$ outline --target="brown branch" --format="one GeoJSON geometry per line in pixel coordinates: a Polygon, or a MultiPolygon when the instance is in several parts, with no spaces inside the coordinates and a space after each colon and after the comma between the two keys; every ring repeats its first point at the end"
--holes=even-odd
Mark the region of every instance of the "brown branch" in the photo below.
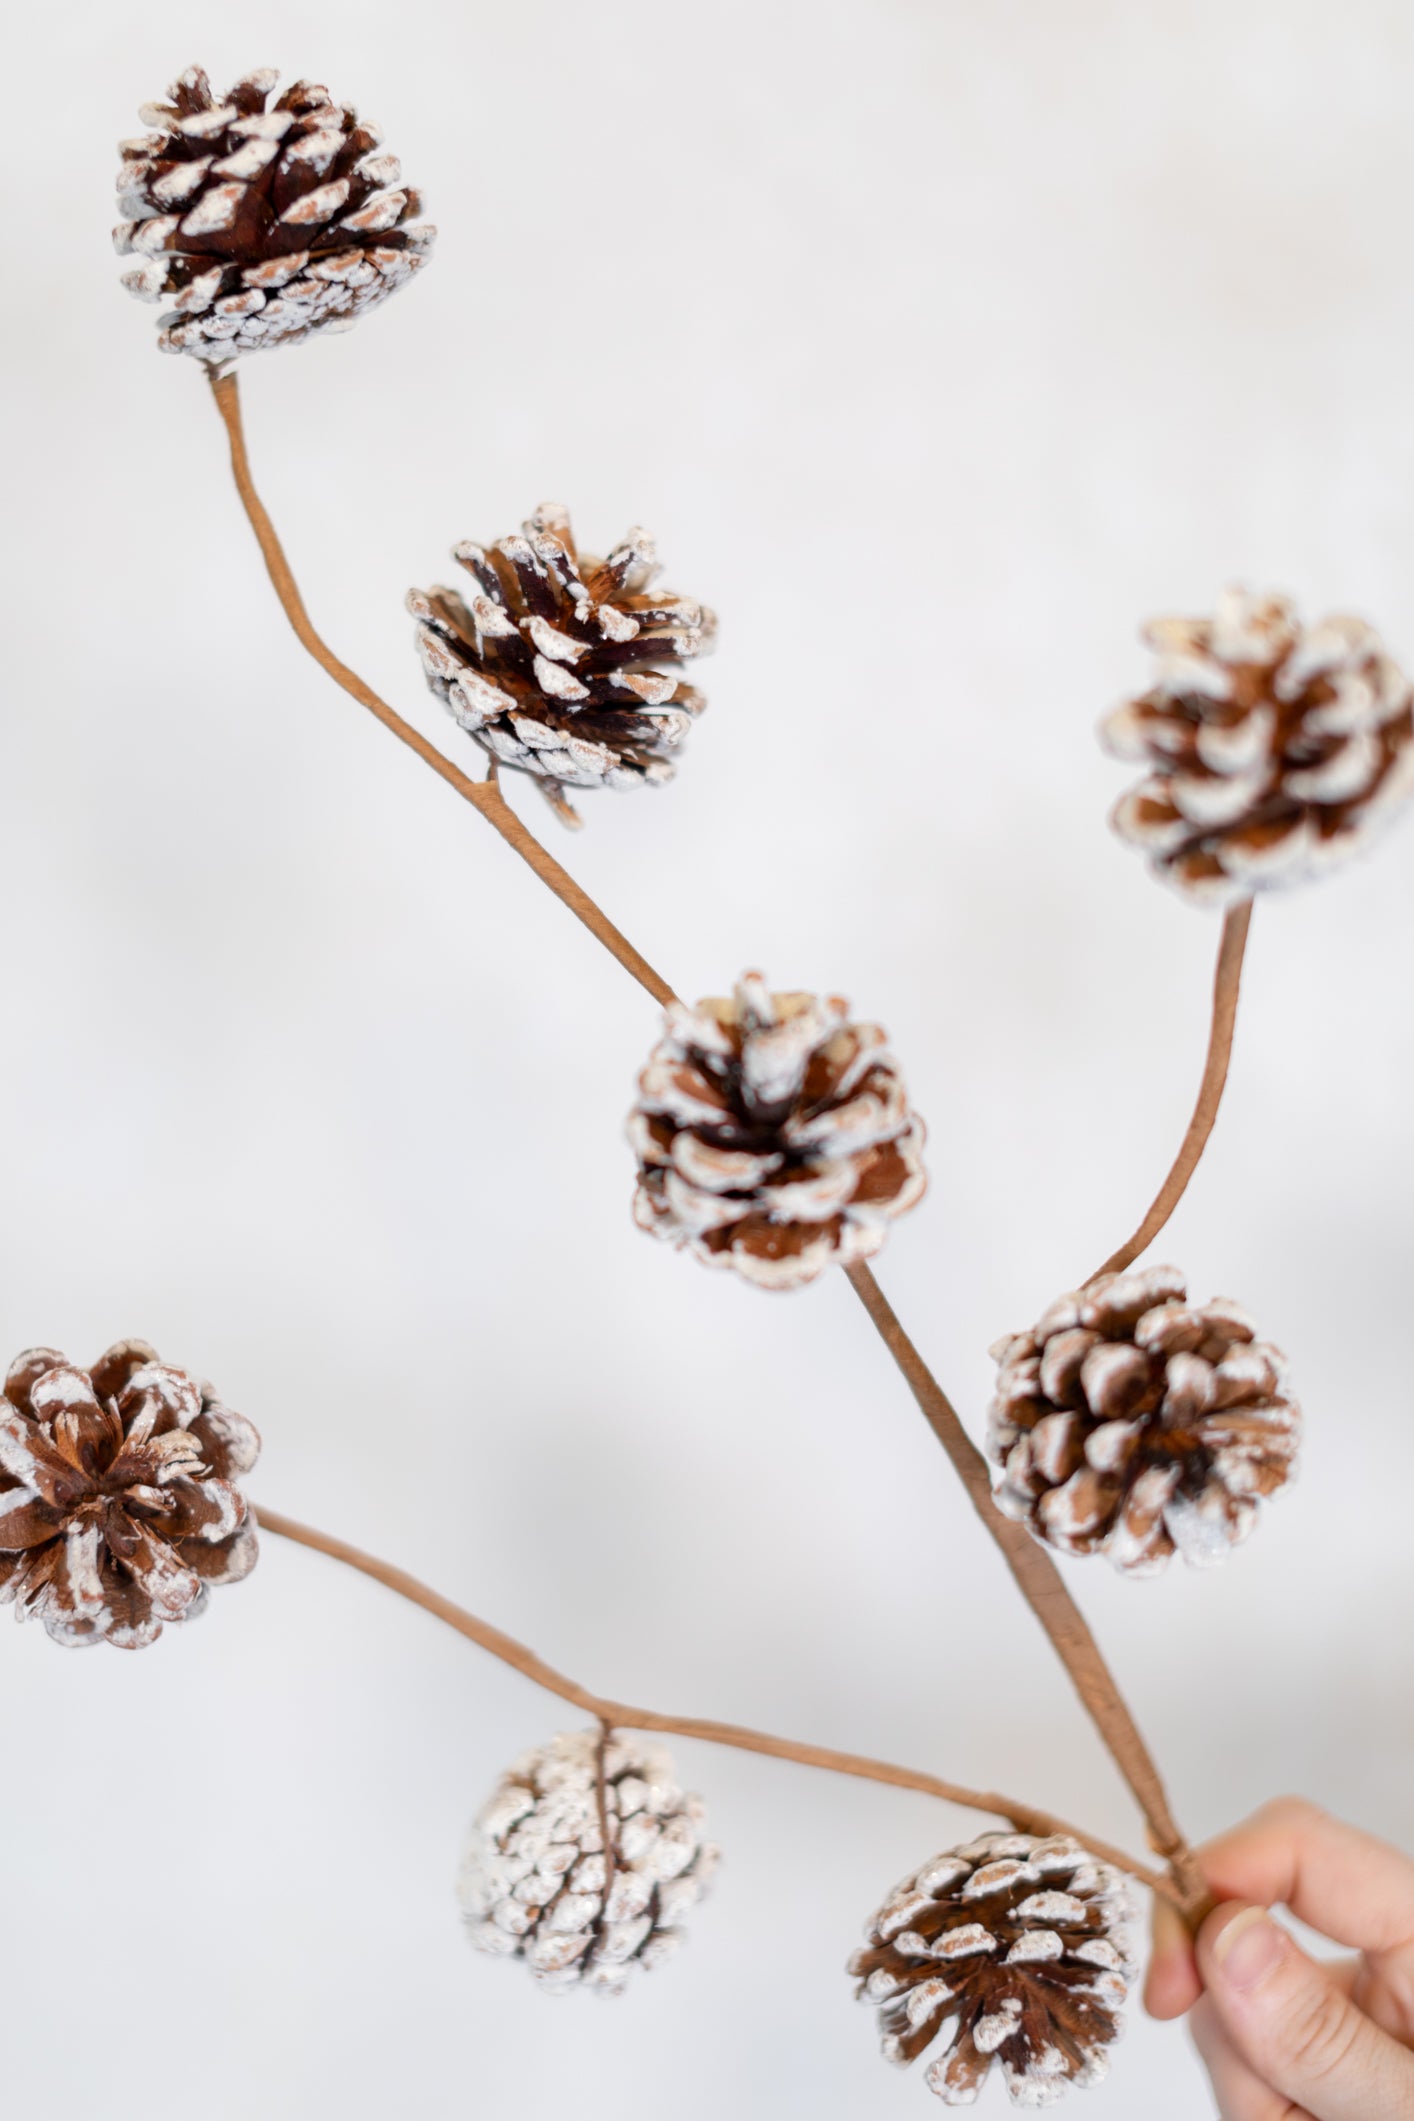
{"type": "Polygon", "coordinates": [[[1174,1163],[1138,1228],[1089,1279],[1125,1269],[1144,1252],[1163,1229],[1180,1202],[1204,1152],[1218,1116],[1230,1064],[1243,964],[1252,912],[1250,898],[1227,911],[1222,928],[1214,978],[1211,1029],[1202,1078],[1194,1110],[1174,1163]]]}
{"type": "MultiPolygon", "coordinates": [[[[1093,1637],[1043,1550],[995,1511],[985,1464],[972,1446],[945,1394],[906,1335],[866,1266],[849,1270],[851,1280],[963,1481],[976,1509],[1001,1546],[1013,1575],[1057,1650],[1144,1813],[1155,1849],[1167,1859],[1177,1882],[1176,1903],[1192,1911],[1203,1892],[1187,1843],[1171,1817],[1160,1778],[1093,1637]]],[[[227,430],[236,482],[281,604],[302,644],[331,676],[488,818],[606,948],[660,1001],[672,1001],[674,993],[510,812],[495,781],[472,782],[333,655],[312,626],[277,535],[251,480],[234,375],[213,383],[214,396],[227,430]]],[[[512,1662],[531,1655],[400,1575],[397,1587],[492,1649],[512,1662]]],[[[705,1736],[769,1753],[784,1744],[725,1726],[667,1722],[609,1703],[617,1721],[705,1736]]],[[[607,1706],[533,1660],[519,1669],[600,1717],[607,1706]]],[[[887,1781],[895,1778],[876,1763],[842,1767],[849,1756],[819,1754],[815,1762],[887,1781]]],[[[322,1549],[362,1567],[367,1561],[334,1541],[322,1549]]],[[[946,1785],[927,1782],[935,1794],[946,1794],[946,1785]]],[[[906,1777],[906,1786],[925,1787],[916,1778],[906,1777]]],[[[781,1757],[804,1757],[788,1747],[781,1757]]]]}
{"type": "Polygon", "coordinates": [[[995,1793],[977,1792],[932,1775],[861,1756],[783,1738],[715,1720],[663,1714],[597,1695],[554,1669],[527,1647],[485,1622],[403,1570],[344,1541],[261,1506],[253,1506],[261,1528],[312,1549],[356,1569],[426,1611],[537,1684],[599,1721],[605,1731],[614,1728],[647,1730],[697,1739],[924,1794],[1004,1819],[1019,1831],[1044,1837],[1068,1835],[1182,1911],[1185,1900],[1170,1878],[1047,1812],[995,1793]]]}
{"type": "Polygon", "coordinates": [[[598,906],[528,830],[507,803],[497,780],[477,781],[459,769],[332,652],[312,624],[275,529],[252,481],[244,436],[237,376],[233,373],[212,381],[213,395],[227,432],[234,478],[279,601],[301,644],[331,677],[487,819],[536,874],[647,992],[662,1004],[674,1000],[673,990],[600,910],[598,906]]]}
{"type": "Polygon", "coordinates": [[[867,1264],[859,1263],[844,1271],[957,1473],[970,1500],[1072,1680],[1081,1701],[1138,1802],[1146,1820],[1152,1845],[1170,1864],[1178,1881],[1180,1901],[1194,1902],[1202,1889],[1188,1845],[1173,1818],[1159,1772],[1090,1630],[1048,1554],[1026,1529],[1005,1517],[995,1505],[986,1461],[967,1435],[956,1410],[908,1336],[867,1264]]]}

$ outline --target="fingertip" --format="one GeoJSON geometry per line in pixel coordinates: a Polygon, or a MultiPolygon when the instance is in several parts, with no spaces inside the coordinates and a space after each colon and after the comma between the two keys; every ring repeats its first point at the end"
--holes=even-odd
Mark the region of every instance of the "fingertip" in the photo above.
{"type": "Polygon", "coordinates": [[[1216,1907],[1200,1929],[1196,1948],[1200,1979],[1226,2017],[1239,2003],[1245,2012],[1256,2006],[1256,1992],[1266,1988],[1275,1974],[1289,1961],[1294,1948],[1291,1939],[1262,1905],[1231,1900],[1216,1907]]]}
{"type": "Polygon", "coordinates": [[[1175,2018],[1190,2010],[1203,1991],[1194,1952],[1194,1940],[1181,1916],[1168,1902],[1156,1898],[1152,1917],[1153,1949],[1143,1992],[1144,2007],[1149,2014],[1160,2021],[1175,2018]]]}
{"type": "Polygon", "coordinates": [[[1204,1987],[1212,1987],[1228,1948],[1224,1941],[1239,1922],[1244,1929],[1267,1913],[1260,1906],[1238,1899],[1226,1899],[1212,1908],[1199,1928],[1194,1943],[1195,1964],[1204,1987]]]}
{"type": "Polygon", "coordinates": [[[1202,1985],[1191,1953],[1172,1952],[1151,1962],[1143,1991],[1143,2007],[1151,2017],[1163,2021],[1178,2018],[1189,2012],[1202,1994],[1202,1985]]]}

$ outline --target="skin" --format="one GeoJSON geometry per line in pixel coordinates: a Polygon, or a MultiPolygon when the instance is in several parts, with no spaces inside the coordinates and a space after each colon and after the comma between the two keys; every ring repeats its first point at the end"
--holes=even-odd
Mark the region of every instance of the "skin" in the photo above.
{"type": "Polygon", "coordinates": [[[1145,2007],[1160,2020],[1189,2014],[1191,2032],[1211,2078],[1221,2121],[1414,2121],[1414,1859],[1299,1800],[1285,1797],[1197,1852],[1199,1865],[1219,1903],[1194,1940],[1171,1907],[1155,1903],[1153,1955],[1145,1988],[1145,2007]],[[1266,1911],[1278,1905],[1355,1956],[1323,1964],[1311,1959],[1266,1911]]]}

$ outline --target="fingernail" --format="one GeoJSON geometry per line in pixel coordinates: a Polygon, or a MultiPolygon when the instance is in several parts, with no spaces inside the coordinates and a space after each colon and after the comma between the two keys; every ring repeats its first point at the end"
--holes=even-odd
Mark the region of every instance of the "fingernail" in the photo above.
{"type": "Polygon", "coordinates": [[[1213,1941],[1212,1957],[1227,1983],[1237,1990],[1244,1991],[1257,1987],[1275,1968],[1282,1956],[1285,1944],[1284,1934],[1262,1908],[1249,1908],[1234,1918],[1213,1941]]]}

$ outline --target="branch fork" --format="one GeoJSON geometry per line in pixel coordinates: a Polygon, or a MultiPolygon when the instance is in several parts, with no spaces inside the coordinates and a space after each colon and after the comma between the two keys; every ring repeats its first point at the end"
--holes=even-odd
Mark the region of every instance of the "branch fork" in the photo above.
{"type": "MultiPolygon", "coordinates": [[[[1144,1816],[1151,1847],[1168,1868],[1157,1873],[1084,1834],[1076,1837],[1175,1905],[1196,1925],[1210,1903],[1193,1854],[1174,1817],[1157,1767],[1088,1626],[1049,1556],[1025,1528],[1002,1516],[994,1503],[986,1461],[967,1435],[956,1410],[898,1319],[868,1265],[846,1267],[846,1275],[1066,1670],[1144,1816]]],[[[326,673],[480,814],[643,989],[662,1006],[677,999],[674,990],[525,826],[506,801],[494,768],[484,781],[465,774],[333,653],[312,623],[274,526],[254,486],[244,437],[237,377],[230,373],[212,379],[213,398],[226,430],[235,482],[277,596],[300,643],[326,673]]],[[[997,1814],[1022,1831],[1046,1835],[1076,1831],[1037,1809],[884,1763],[701,1719],[667,1716],[600,1697],[559,1674],[528,1650],[408,1575],[333,1538],[262,1509],[264,1527],[332,1556],[382,1582],[609,1728],[617,1726],[679,1733],[927,1793],[997,1814]]],[[[1175,1162],[1137,1229],[1090,1279],[1124,1269],[1154,1241],[1181,1199],[1213,1130],[1228,1071],[1251,908],[1247,899],[1225,915],[1215,975],[1212,1027],[1197,1103],[1175,1162]]]]}

